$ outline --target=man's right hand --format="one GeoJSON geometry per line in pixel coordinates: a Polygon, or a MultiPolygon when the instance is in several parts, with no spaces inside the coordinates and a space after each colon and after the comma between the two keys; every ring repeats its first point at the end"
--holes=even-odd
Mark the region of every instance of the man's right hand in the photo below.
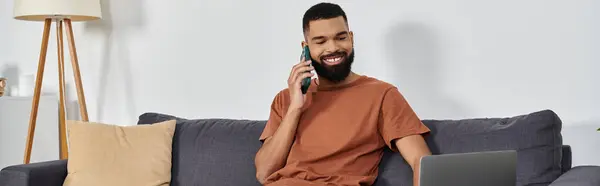
{"type": "Polygon", "coordinates": [[[305,103],[305,95],[302,94],[301,87],[301,83],[304,78],[311,77],[314,75],[309,71],[313,70],[313,67],[309,65],[311,61],[305,61],[303,58],[300,63],[296,64],[292,69],[288,81],[288,88],[290,95],[290,104],[287,112],[271,137],[266,138],[263,144],[256,154],[255,158],[256,176],[258,181],[263,185],[268,182],[267,178],[276,171],[284,167],[295,136],[300,116],[301,110],[305,103]]]}
{"type": "Polygon", "coordinates": [[[290,98],[291,104],[290,102],[289,110],[299,110],[303,107],[305,100],[305,96],[301,90],[301,83],[304,78],[311,77],[314,75],[311,71],[315,68],[311,65],[311,60],[305,60],[303,56],[301,62],[293,66],[290,75],[288,79],[288,88],[290,92],[290,98]]]}

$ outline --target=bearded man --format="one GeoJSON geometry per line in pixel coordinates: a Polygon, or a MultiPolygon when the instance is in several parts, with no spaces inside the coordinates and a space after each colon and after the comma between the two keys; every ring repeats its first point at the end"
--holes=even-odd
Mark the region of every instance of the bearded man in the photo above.
{"type": "Polygon", "coordinates": [[[259,139],[263,144],[255,156],[256,176],[261,184],[268,186],[281,186],[338,185],[353,186],[372,185],[377,177],[379,164],[385,147],[399,153],[414,170],[414,184],[418,185],[418,171],[421,157],[431,154],[422,135],[428,133],[429,129],[425,126],[399,91],[395,86],[372,77],[352,72],[351,67],[354,60],[354,46],[353,33],[349,28],[346,14],[339,5],[328,3],[319,3],[308,9],[303,18],[304,41],[300,45],[309,47],[311,59],[302,58],[300,62],[292,67],[288,80],[288,87],[278,92],[271,104],[270,115],[265,128],[259,139]],[[307,92],[303,94],[301,90],[301,83],[304,78],[313,78],[313,69],[319,77],[312,80],[307,92]]]}

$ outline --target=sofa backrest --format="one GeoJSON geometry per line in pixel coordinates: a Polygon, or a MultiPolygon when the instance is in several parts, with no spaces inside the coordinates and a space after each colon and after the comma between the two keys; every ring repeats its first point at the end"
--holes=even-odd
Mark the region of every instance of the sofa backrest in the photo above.
{"type": "MultiPolygon", "coordinates": [[[[524,115],[504,118],[489,118],[454,120],[426,120],[422,121],[433,131],[425,137],[433,154],[441,154],[514,149],[518,151],[517,180],[517,186],[538,184],[547,185],[558,177],[562,172],[561,160],[562,152],[561,121],[555,113],[549,110],[544,110],[524,115]]],[[[217,186],[260,185],[255,177],[254,156],[262,144],[257,140],[264,127],[266,122],[262,121],[223,119],[184,119],[169,115],[156,113],[144,113],[139,118],[138,124],[148,124],[173,119],[178,120],[173,145],[172,185],[194,185],[217,186]]],[[[379,173],[375,186],[412,185],[412,170],[400,155],[385,148],[383,159],[380,164],[379,173]]]]}
{"type": "Polygon", "coordinates": [[[173,119],[177,120],[175,135],[173,140],[172,179],[171,186],[185,186],[192,185],[215,186],[245,186],[260,185],[256,178],[256,173],[254,165],[254,158],[256,153],[260,147],[261,143],[258,138],[266,123],[265,121],[236,120],[224,119],[201,119],[189,120],[168,115],[155,113],[145,113],[140,116],[137,124],[148,124],[173,119]]]}

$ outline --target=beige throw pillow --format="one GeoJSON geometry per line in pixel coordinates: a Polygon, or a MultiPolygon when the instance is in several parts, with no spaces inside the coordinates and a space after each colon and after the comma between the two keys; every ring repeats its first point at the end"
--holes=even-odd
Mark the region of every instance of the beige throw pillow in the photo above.
{"type": "Polygon", "coordinates": [[[63,186],[166,186],[170,184],[172,159],[172,141],[176,124],[176,120],[171,120],[149,125],[121,126],[90,122],[74,121],[67,121],[67,130],[69,144],[68,173],[63,186]]]}

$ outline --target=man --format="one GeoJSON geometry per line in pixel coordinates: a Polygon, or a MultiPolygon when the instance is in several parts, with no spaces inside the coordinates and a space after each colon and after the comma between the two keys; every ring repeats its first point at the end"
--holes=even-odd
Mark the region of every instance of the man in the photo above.
{"type": "Polygon", "coordinates": [[[308,45],[310,49],[311,59],[303,59],[292,68],[288,81],[288,87],[277,94],[272,102],[270,116],[260,139],[263,143],[255,158],[257,178],[261,184],[269,186],[344,185],[372,185],[378,174],[378,166],[385,148],[389,148],[401,155],[410,165],[415,173],[413,182],[417,185],[419,163],[422,156],[431,155],[422,135],[430,131],[424,126],[397,88],[392,85],[374,78],[356,74],[350,70],[354,59],[353,34],[349,29],[344,11],[337,5],[329,3],[320,3],[307,10],[303,19],[303,27],[305,39],[302,45],[308,45]],[[309,72],[314,68],[319,78],[313,80],[306,94],[302,94],[300,87],[302,79],[314,76],[309,72]]]}

